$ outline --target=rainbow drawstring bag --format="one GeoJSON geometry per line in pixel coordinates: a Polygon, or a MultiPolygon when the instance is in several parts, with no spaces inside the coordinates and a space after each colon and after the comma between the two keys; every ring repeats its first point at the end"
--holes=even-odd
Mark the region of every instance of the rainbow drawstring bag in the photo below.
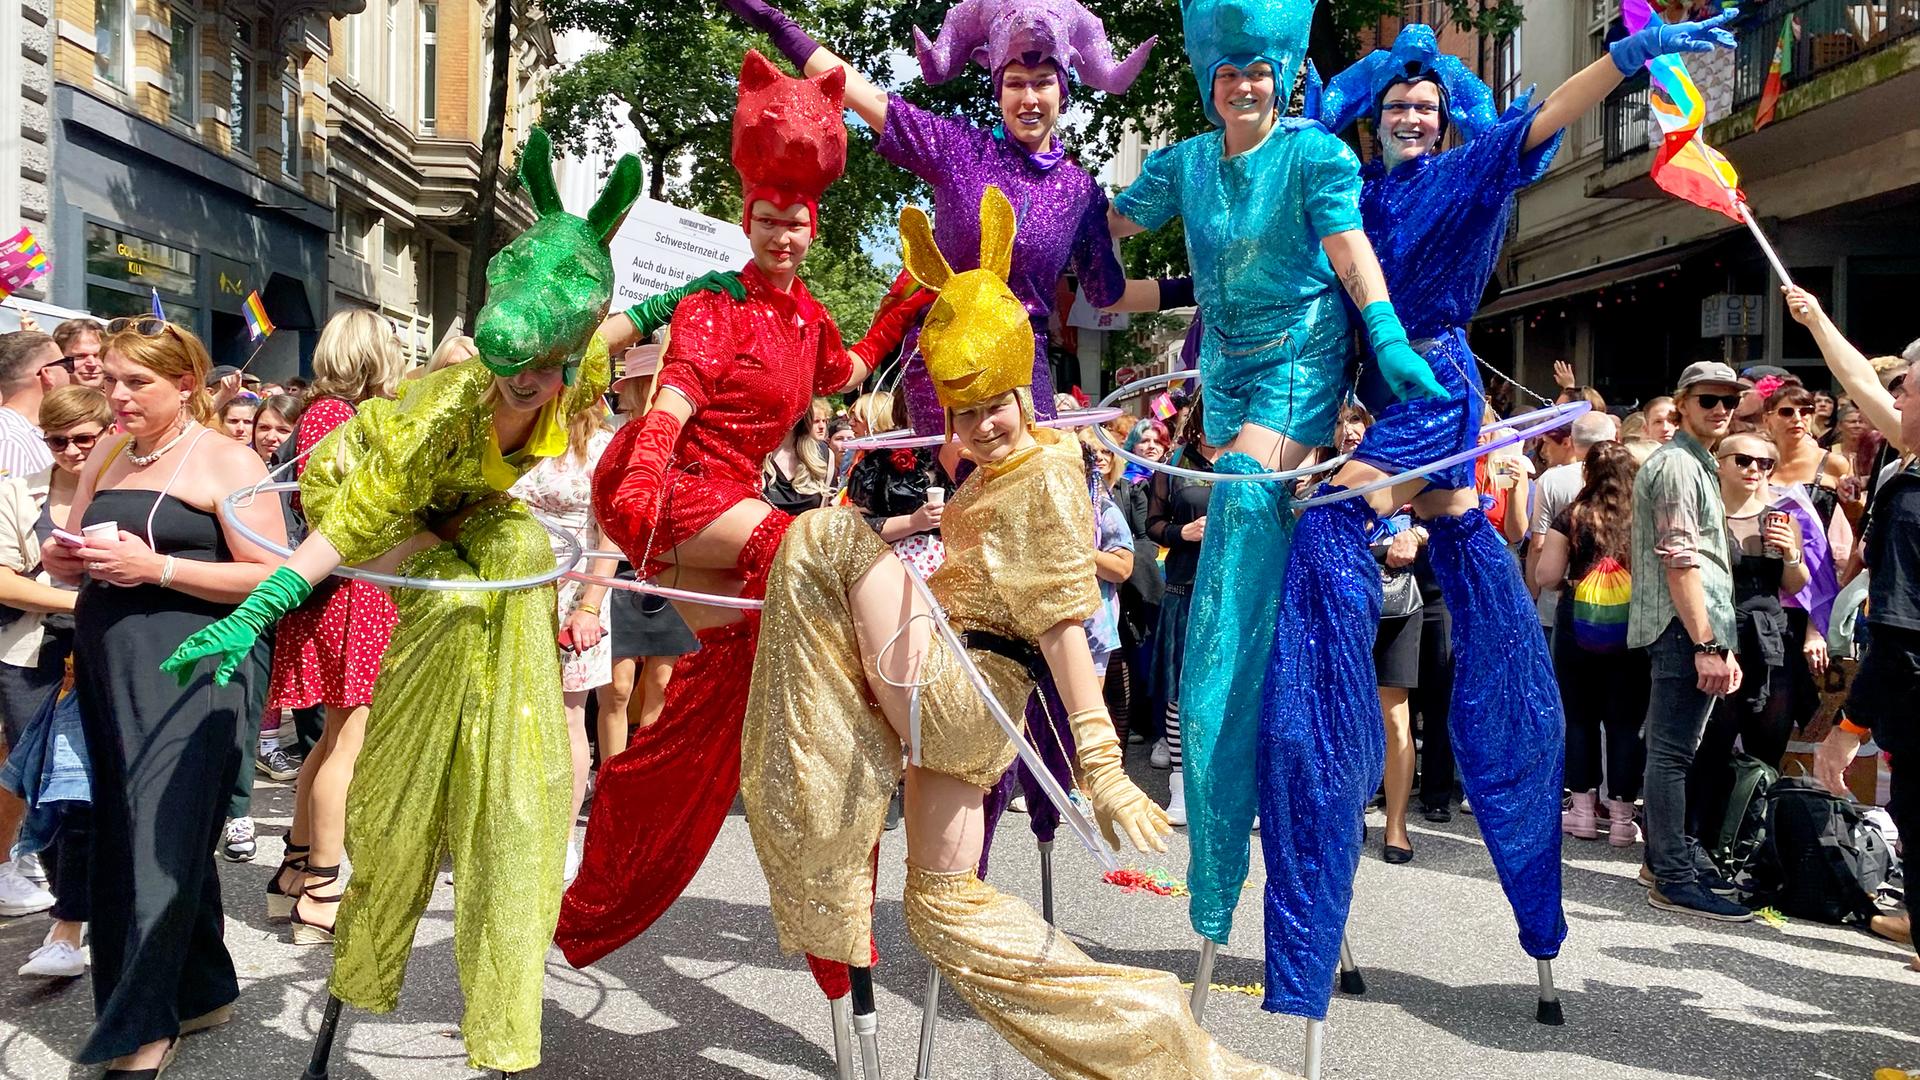
{"type": "Polygon", "coordinates": [[[1573,633],[1575,644],[1583,650],[1599,653],[1625,652],[1631,592],[1631,573],[1610,555],[1598,559],[1573,587],[1573,633]]]}

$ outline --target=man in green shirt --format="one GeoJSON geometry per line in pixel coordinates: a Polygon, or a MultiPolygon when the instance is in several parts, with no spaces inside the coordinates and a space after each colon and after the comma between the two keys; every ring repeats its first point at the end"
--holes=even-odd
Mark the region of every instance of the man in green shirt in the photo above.
{"type": "Polygon", "coordinates": [[[1632,541],[1634,579],[1628,627],[1628,647],[1649,649],[1653,682],[1646,727],[1647,757],[1645,783],[1647,865],[1641,873],[1652,907],[1724,921],[1747,921],[1752,913],[1729,897],[1734,891],[1685,831],[1687,774],[1716,700],[1739,689],[1742,674],[1734,655],[1734,601],[1724,509],[1712,449],[1726,433],[1747,383],[1723,362],[1699,362],[1684,369],[1675,396],[1679,432],[1645,462],[1635,481],[1632,541]]]}

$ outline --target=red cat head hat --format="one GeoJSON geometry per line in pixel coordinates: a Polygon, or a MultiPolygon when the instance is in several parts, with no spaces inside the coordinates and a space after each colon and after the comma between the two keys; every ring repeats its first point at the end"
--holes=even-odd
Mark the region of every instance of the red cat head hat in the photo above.
{"type": "Polygon", "coordinates": [[[732,160],[743,181],[743,230],[748,227],[754,202],[763,199],[780,208],[805,205],[810,213],[811,231],[817,235],[819,217],[818,200],[828,185],[843,174],[847,155],[847,135],[843,117],[845,71],[838,67],[812,78],[790,78],[757,51],[749,50],[742,65],[732,135],[732,160]]]}

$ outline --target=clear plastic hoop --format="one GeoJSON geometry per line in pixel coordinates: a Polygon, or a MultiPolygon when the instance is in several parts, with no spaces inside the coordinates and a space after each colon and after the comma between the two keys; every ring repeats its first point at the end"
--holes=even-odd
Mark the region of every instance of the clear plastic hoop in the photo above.
{"type": "MultiPolygon", "coordinates": [[[[1204,482],[1290,482],[1335,470],[1349,459],[1350,455],[1340,455],[1318,464],[1289,470],[1243,474],[1202,471],[1150,460],[1125,449],[1105,428],[1096,428],[1096,437],[1111,451],[1125,460],[1152,471],[1204,482]]],[[[1187,379],[1199,380],[1199,372],[1193,368],[1147,377],[1121,386],[1101,400],[1099,407],[1110,407],[1116,402],[1161,385],[1187,379]]]]}
{"type": "Polygon", "coordinates": [[[1544,408],[1481,427],[1481,434],[1512,428],[1510,435],[1452,454],[1430,463],[1348,489],[1295,502],[1292,508],[1302,510],[1361,496],[1471,460],[1510,446],[1518,445],[1537,435],[1568,424],[1592,409],[1591,402],[1580,400],[1544,408]]]}
{"type": "MultiPolygon", "coordinates": [[[[746,611],[761,610],[764,601],[743,597],[736,597],[660,585],[652,581],[607,577],[580,570],[571,570],[563,576],[568,580],[661,597],[668,600],[707,606],[746,611]]],[[[587,551],[582,554],[585,561],[626,558],[620,552],[587,551]]]]}
{"type": "MultiPolygon", "coordinates": [[[[498,592],[537,587],[553,583],[572,572],[584,554],[581,543],[572,534],[541,521],[543,527],[561,541],[564,557],[557,560],[554,570],[528,577],[495,581],[428,579],[383,573],[345,566],[336,568],[331,575],[353,580],[360,580],[386,587],[435,591],[498,592]]],[[[283,495],[299,491],[297,480],[255,484],[235,491],[221,501],[219,509],[222,520],[248,541],[283,558],[289,557],[294,549],[263,537],[245,523],[236,512],[241,501],[263,494],[283,495]]]]}
{"type": "MultiPolygon", "coordinates": [[[[908,428],[847,440],[842,443],[843,449],[852,451],[873,450],[914,449],[942,445],[946,440],[945,434],[919,435],[908,428]]],[[[1121,409],[1103,404],[1074,410],[1038,422],[1038,426],[1059,429],[1070,429],[1089,426],[1097,427],[1121,416],[1121,409]]]]}

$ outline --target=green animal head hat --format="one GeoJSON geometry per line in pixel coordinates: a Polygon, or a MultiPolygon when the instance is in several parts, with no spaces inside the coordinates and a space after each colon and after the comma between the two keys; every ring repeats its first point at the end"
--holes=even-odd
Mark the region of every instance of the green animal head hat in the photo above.
{"type": "Polygon", "coordinates": [[[489,261],[486,271],[487,300],[478,317],[474,336],[482,362],[496,374],[508,378],[528,368],[561,367],[568,386],[575,382],[578,366],[611,301],[614,276],[608,245],[639,193],[643,170],[634,155],[622,156],[585,219],[564,211],[552,172],[552,147],[547,133],[535,126],[522,153],[518,169],[538,215],[535,222],[489,261]]]}

